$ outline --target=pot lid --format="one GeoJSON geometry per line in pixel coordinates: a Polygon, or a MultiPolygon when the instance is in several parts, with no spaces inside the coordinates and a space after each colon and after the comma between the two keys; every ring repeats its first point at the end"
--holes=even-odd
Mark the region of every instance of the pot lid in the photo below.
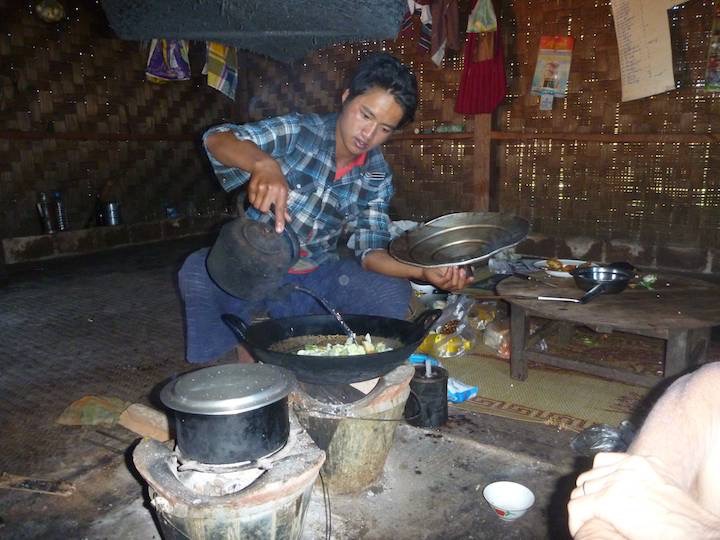
{"type": "Polygon", "coordinates": [[[264,364],[241,364],[237,363],[203,368],[182,375],[165,385],[159,396],[163,404],[173,410],[186,413],[214,415],[234,414],[254,410],[281,400],[289,394],[294,384],[294,378],[291,373],[280,367],[264,364]]]}

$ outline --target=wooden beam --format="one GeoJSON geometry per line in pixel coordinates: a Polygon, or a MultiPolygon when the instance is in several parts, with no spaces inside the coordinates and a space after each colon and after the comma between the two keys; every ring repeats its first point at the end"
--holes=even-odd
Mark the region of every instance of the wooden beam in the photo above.
{"type": "Polygon", "coordinates": [[[419,134],[414,134],[410,133],[393,135],[390,141],[417,140],[466,140],[471,141],[474,137],[473,132],[464,132],[460,133],[441,133],[419,134]]]}
{"type": "Polygon", "coordinates": [[[489,136],[493,140],[516,141],[549,140],[577,141],[582,142],[629,143],[669,143],[692,144],[703,144],[720,142],[720,135],[714,134],[613,134],[591,133],[561,133],[557,132],[535,133],[527,133],[499,131],[492,131],[489,136]]]}
{"type": "MultiPolygon", "coordinates": [[[[528,133],[497,131],[487,130],[484,141],[523,141],[548,140],[613,143],[688,144],[707,144],[720,142],[720,134],[620,134],[582,133],[559,133],[555,132],[535,133],[528,133]]],[[[63,140],[86,141],[151,141],[188,142],[196,140],[196,135],[183,135],[147,133],[96,133],[74,132],[38,132],[11,130],[9,131],[0,131],[0,140],[63,140]]],[[[478,133],[477,132],[417,134],[399,134],[392,137],[391,142],[420,140],[445,140],[474,141],[477,145],[478,133]]],[[[476,115],[475,120],[476,124],[483,115],[476,115]]]]}
{"type": "Polygon", "coordinates": [[[491,181],[490,175],[491,167],[491,114],[479,114],[474,116],[474,139],[472,196],[473,200],[473,210],[482,211],[488,211],[490,207],[491,181]]]}
{"type": "MultiPolygon", "coordinates": [[[[659,144],[663,143],[694,144],[706,144],[720,142],[720,135],[716,134],[614,134],[592,133],[568,133],[552,132],[530,133],[499,131],[490,131],[489,138],[494,141],[523,141],[546,140],[615,143],[642,143],[659,144]]],[[[391,141],[415,140],[473,140],[475,135],[472,131],[463,133],[402,134],[393,136],[391,141]]]]}
{"type": "Polygon", "coordinates": [[[63,140],[86,141],[156,141],[189,142],[195,140],[196,137],[192,135],[148,134],[139,133],[135,134],[127,133],[93,133],[71,132],[58,133],[44,132],[31,132],[19,131],[0,131],[0,140],[63,140]]]}

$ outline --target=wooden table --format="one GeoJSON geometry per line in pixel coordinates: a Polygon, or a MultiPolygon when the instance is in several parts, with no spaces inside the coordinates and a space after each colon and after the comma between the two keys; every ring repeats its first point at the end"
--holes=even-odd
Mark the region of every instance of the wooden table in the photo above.
{"type": "Polygon", "coordinates": [[[554,287],[513,277],[509,277],[498,284],[496,292],[511,304],[511,377],[526,380],[528,360],[592,374],[632,384],[652,386],[662,378],[634,373],[609,367],[590,364],[534,350],[536,343],[554,327],[567,340],[574,325],[583,325],[599,332],[607,333],[617,331],[666,340],[664,377],[676,375],[691,367],[705,362],[711,328],[720,323],[720,287],[698,279],[659,274],[654,292],[641,287],[628,289],[618,294],[603,294],[585,304],[537,300],[537,296],[558,296],[579,298],[585,293],[577,288],[572,278],[555,278],[539,272],[532,275],[546,282],[558,285],[554,287]],[[550,320],[545,328],[528,337],[528,315],[550,320]]]}

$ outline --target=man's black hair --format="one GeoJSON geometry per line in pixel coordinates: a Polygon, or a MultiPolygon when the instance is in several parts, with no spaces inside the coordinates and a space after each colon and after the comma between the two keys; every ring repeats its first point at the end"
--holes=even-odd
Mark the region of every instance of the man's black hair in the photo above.
{"type": "Polygon", "coordinates": [[[397,127],[399,128],[414,120],[417,103],[417,81],[415,75],[395,57],[386,53],[373,53],[363,59],[354,73],[348,87],[349,93],[345,103],[375,87],[383,89],[391,93],[398,104],[402,107],[404,114],[397,127]]]}

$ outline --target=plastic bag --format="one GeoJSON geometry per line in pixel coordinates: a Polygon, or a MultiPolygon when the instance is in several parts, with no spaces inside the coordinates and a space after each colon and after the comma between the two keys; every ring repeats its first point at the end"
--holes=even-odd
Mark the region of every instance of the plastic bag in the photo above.
{"type": "MultiPolygon", "coordinates": [[[[478,387],[466,384],[453,377],[449,377],[447,391],[448,401],[454,403],[460,403],[474,397],[478,394],[478,387]]],[[[445,367],[437,359],[425,354],[414,353],[409,358],[409,363],[416,366],[429,362],[431,366],[445,367]]]]}
{"type": "Polygon", "coordinates": [[[571,447],[576,454],[588,457],[592,457],[599,452],[626,452],[635,435],[635,428],[629,421],[625,420],[616,428],[606,424],[598,424],[584,430],[575,436],[571,442],[571,447]]]}
{"type": "Polygon", "coordinates": [[[478,331],[484,331],[490,323],[495,320],[497,311],[497,306],[495,302],[478,302],[469,310],[468,317],[471,327],[478,331]]]}
{"type": "Polygon", "coordinates": [[[446,306],[428,335],[418,349],[421,352],[440,358],[454,357],[463,355],[475,345],[477,334],[468,314],[476,302],[472,298],[462,295],[450,295],[446,306]]]}
{"type": "Polygon", "coordinates": [[[496,320],[488,324],[484,334],[484,344],[488,347],[494,350],[497,355],[501,358],[506,359],[510,359],[510,325],[507,319],[496,320]]]}
{"type": "Polygon", "coordinates": [[[151,82],[158,83],[163,83],[169,81],[182,81],[190,79],[189,49],[188,42],[184,40],[166,39],[153,39],[151,42],[146,71],[146,79],[151,82]]]}
{"type": "Polygon", "coordinates": [[[478,0],[469,17],[466,32],[471,33],[490,32],[497,30],[497,24],[496,15],[491,0],[478,0]]]}

